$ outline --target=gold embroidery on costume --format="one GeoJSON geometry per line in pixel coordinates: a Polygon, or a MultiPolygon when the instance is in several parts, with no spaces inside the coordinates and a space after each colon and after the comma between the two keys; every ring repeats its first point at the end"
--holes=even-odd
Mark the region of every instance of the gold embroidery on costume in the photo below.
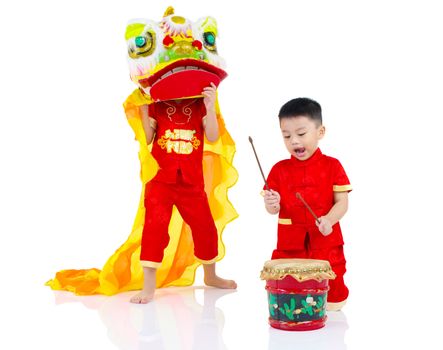
{"type": "MultiPolygon", "coordinates": [[[[197,101],[197,99],[193,99],[188,103],[183,106],[182,107],[182,113],[189,118],[184,122],[179,122],[175,120],[175,124],[187,124],[189,121],[192,115],[192,110],[189,106],[193,104],[193,103],[197,101]]],[[[172,116],[176,113],[177,109],[175,105],[170,104],[165,101],[164,102],[168,107],[166,110],[167,115],[168,119],[172,122],[172,120],[171,116],[172,116]]]]}
{"type": "Polygon", "coordinates": [[[352,190],[352,186],[350,185],[334,185],[333,187],[333,191],[336,192],[345,192],[350,191],[352,190]]]}
{"type": "Polygon", "coordinates": [[[165,131],[165,134],[158,139],[158,143],[162,149],[166,149],[167,153],[174,152],[178,154],[190,154],[194,149],[198,149],[201,143],[201,141],[194,136],[196,131],[194,130],[175,129],[172,131],[169,129],[165,131]]]}
{"type": "Polygon", "coordinates": [[[279,218],[278,221],[279,224],[284,225],[290,225],[292,224],[292,220],[289,218],[290,219],[286,218],[279,218]]]}

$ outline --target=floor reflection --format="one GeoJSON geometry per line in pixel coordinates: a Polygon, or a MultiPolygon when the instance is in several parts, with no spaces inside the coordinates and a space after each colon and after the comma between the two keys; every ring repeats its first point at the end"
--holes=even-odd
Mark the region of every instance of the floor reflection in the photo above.
{"type": "Polygon", "coordinates": [[[157,290],[154,301],[145,305],[132,304],[128,302],[130,297],[134,293],[122,293],[111,297],[99,296],[90,296],[84,297],[76,296],[66,292],[55,292],[57,304],[75,301],[83,303],[86,307],[97,310],[103,323],[106,327],[108,336],[112,342],[120,349],[155,350],[171,350],[188,349],[197,350],[210,349],[221,350],[226,349],[223,339],[222,332],[224,324],[224,316],[222,311],[215,306],[219,298],[235,291],[203,287],[187,287],[185,288],[167,288],[157,290]]]}
{"type": "Polygon", "coordinates": [[[348,327],[346,316],[342,311],[338,312],[329,312],[327,321],[324,328],[317,330],[301,332],[279,330],[270,327],[269,332],[269,339],[268,350],[285,350],[294,349],[294,346],[304,350],[309,350],[313,349],[318,350],[332,350],[346,350],[345,338],[345,334],[348,327]]]}

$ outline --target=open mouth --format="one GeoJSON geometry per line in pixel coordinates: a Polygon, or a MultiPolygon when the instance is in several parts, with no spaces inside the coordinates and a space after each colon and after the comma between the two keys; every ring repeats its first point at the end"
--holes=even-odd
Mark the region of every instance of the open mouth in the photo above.
{"type": "Polygon", "coordinates": [[[150,92],[152,98],[157,101],[175,99],[186,98],[200,96],[203,89],[213,83],[217,86],[228,75],[225,71],[217,67],[206,62],[193,59],[183,59],[174,62],[160,70],[153,75],[139,81],[139,83],[143,88],[151,87],[150,92]]]}
{"type": "Polygon", "coordinates": [[[297,158],[303,158],[306,154],[306,149],[303,147],[299,147],[301,148],[296,148],[294,149],[294,153],[297,158]]]}
{"type": "Polygon", "coordinates": [[[147,78],[140,81],[143,87],[151,86],[152,87],[161,80],[164,79],[173,74],[184,71],[197,71],[201,70],[218,76],[220,80],[224,79],[228,75],[225,71],[217,67],[206,62],[200,60],[190,59],[183,59],[174,62],[166,67],[165,67],[151,76],[147,78]]]}

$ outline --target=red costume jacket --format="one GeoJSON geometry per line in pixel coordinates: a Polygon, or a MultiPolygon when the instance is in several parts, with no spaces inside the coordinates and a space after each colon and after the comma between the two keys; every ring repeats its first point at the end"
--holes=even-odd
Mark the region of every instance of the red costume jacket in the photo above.
{"type": "Polygon", "coordinates": [[[334,192],[351,191],[351,185],[343,168],[338,160],[322,154],[321,150],[317,149],[315,153],[307,160],[301,161],[294,157],[281,161],[274,165],[267,179],[269,187],[279,193],[281,198],[279,217],[277,250],[305,250],[305,240],[309,239],[311,249],[319,249],[342,245],[343,240],[339,222],[333,226],[333,232],[327,236],[323,236],[318,229],[312,216],[295,194],[299,192],[319,218],[327,214],[334,204],[334,192]]]}
{"type": "Polygon", "coordinates": [[[202,160],[203,154],[204,137],[203,118],[206,114],[206,109],[203,102],[203,98],[196,98],[178,101],[169,101],[159,102],[149,105],[149,115],[154,128],[156,132],[155,138],[153,143],[152,154],[158,163],[160,169],[153,180],[169,183],[176,183],[177,173],[180,169],[184,182],[190,184],[203,186],[202,160]]]}

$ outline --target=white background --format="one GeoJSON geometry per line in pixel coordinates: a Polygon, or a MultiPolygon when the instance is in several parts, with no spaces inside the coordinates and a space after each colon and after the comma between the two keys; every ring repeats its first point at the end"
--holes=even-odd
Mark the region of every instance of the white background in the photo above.
{"type": "Polygon", "coordinates": [[[441,255],[442,142],[441,138],[443,62],[442,45],[443,21],[438,1],[175,1],[17,1],[1,4],[0,19],[1,58],[0,149],[1,325],[0,349],[44,348],[49,349],[268,349],[311,348],[364,349],[402,347],[442,348],[441,323],[441,255]],[[237,144],[235,163],[241,177],[229,195],[240,216],[225,229],[226,258],[218,265],[219,274],[237,280],[238,291],[224,296],[213,306],[219,295],[213,291],[203,291],[200,273],[195,288],[160,290],[156,302],[144,307],[127,304],[131,292],[111,298],[100,297],[76,298],[67,293],[54,293],[42,284],[62,268],[100,267],[130,233],[140,194],[138,148],[121,106],[134,87],[128,75],[124,37],[126,22],[135,16],[159,20],[168,5],[174,5],[176,13],[194,20],[206,15],[215,16],[220,27],[219,52],[226,60],[229,76],[219,87],[219,101],[227,126],[237,144]],[[287,157],[279,131],[277,114],[281,104],[299,95],[314,98],[322,104],[327,135],[321,143],[322,152],[340,159],[353,183],[349,211],[342,221],[348,264],[346,279],[352,293],[342,313],[330,315],[330,323],[321,331],[298,334],[270,330],[267,324],[266,293],[258,275],[265,260],[269,259],[276,240],[276,218],[265,213],[259,193],[263,183],[247,138],[252,135],[266,173],[275,162],[287,157]]]}

